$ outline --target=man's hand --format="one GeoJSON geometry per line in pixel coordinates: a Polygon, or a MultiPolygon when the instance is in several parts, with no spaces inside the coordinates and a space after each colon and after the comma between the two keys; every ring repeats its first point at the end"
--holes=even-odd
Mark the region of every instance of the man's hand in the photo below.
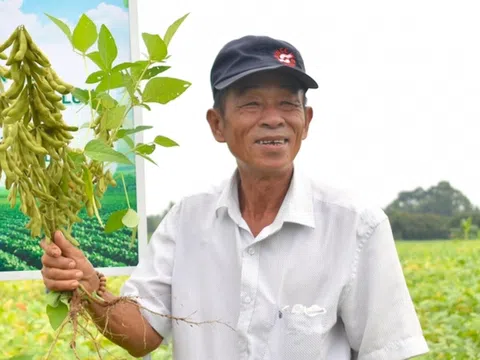
{"type": "Polygon", "coordinates": [[[80,284],[90,293],[99,290],[100,281],[97,276],[95,269],[85,256],[82,251],[70,243],[63,235],[60,231],[55,232],[53,242],[48,245],[43,239],[40,244],[44,252],[41,260],[43,267],[41,271],[45,285],[49,290],[56,291],[71,291],[77,288],[80,284]]]}

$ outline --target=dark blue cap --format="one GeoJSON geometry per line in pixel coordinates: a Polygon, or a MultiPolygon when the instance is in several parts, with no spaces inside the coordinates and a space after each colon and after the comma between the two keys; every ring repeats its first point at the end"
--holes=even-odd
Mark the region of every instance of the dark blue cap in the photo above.
{"type": "Polygon", "coordinates": [[[224,89],[248,75],[262,71],[269,70],[283,69],[295,77],[305,89],[314,88],[318,88],[318,85],[314,79],[306,74],[304,62],[300,53],[294,46],[287,42],[266,36],[254,36],[250,35],[228,42],[220,51],[214,61],[211,71],[210,80],[213,94],[220,90],[224,89]]]}

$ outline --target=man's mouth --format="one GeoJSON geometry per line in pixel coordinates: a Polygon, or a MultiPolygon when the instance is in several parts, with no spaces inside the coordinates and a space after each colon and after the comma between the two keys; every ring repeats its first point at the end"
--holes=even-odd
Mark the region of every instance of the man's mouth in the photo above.
{"type": "Polygon", "coordinates": [[[267,145],[282,145],[288,143],[288,139],[277,139],[273,140],[258,140],[255,142],[256,144],[267,145]]]}

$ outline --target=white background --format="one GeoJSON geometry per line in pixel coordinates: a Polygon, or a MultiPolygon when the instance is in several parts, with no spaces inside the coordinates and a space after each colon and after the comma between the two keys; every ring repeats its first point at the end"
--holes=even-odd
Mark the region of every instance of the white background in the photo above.
{"type": "Polygon", "coordinates": [[[156,134],[167,135],[181,144],[179,148],[161,149],[153,156],[160,168],[146,164],[147,214],[159,213],[170,201],[200,190],[229,176],[235,165],[226,145],[215,143],[205,119],[206,110],[212,103],[209,80],[210,67],[219,49],[228,41],[247,34],[264,34],[290,41],[301,51],[308,71],[321,86],[307,95],[315,113],[310,133],[297,157],[297,164],[319,181],[358,192],[384,208],[400,191],[436,185],[440,180],[446,180],[466,194],[475,204],[480,205],[480,175],[478,160],[480,131],[480,3],[476,1],[358,1],[255,1],[229,2],[218,0],[193,1],[179,0],[168,4],[154,0],[139,0],[139,31],[163,34],[169,24],[186,13],[191,13],[177,33],[170,47],[172,69],[166,73],[192,82],[193,86],[179,98],[165,106],[155,106],[152,112],[144,111],[144,122],[155,126],[155,131],[145,135],[150,139],[156,134]]]}

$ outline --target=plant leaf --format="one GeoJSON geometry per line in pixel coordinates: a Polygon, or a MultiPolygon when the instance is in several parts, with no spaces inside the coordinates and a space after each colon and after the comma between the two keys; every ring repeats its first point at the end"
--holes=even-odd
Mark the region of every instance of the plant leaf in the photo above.
{"type": "Polygon", "coordinates": [[[65,35],[66,35],[70,42],[72,42],[72,36],[71,29],[68,27],[69,26],[59,19],[53,16],[46,13],[45,14],[46,16],[60,28],[65,35]]]}
{"type": "Polygon", "coordinates": [[[88,104],[89,102],[89,94],[88,90],[81,89],[79,88],[75,88],[72,92],[72,94],[76,99],[85,104],[88,104]]]}
{"type": "Polygon", "coordinates": [[[123,154],[115,150],[99,139],[94,139],[89,141],[85,147],[85,155],[89,157],[94,160],[105,162],[115,162],[117,163],[133,165],[133,163],[123,154]]]}
{"type": "Polygon", "coordinates": [[[53,307],[49,305],[46,306],[46,312],[48,316],[50,324],[54,330],[57,330],[63,322],[67,316],[68,314],[68,306],[63,303],[64,302],[59,302],[57,307],[53,307]]]}
{"type": "Polygon", "coordinates": [[[99,52],[103,62],[108,70],[110,70],[114,61],[117,57],[118,51],[115,40],[112,35],[108,28],[102,23],[100,30],[98,42],[98,46],[99,52]]]}
{"type": "Polygon", "coordinates": [[[135,148],[135,152],[139,154],[145,154],[150,155],[155,149],[155,144],[147,144],[139,143],[135,148]]]}
{"type": "Polygon", "coordinates": [[[82,14],[73,32],[72,39],[72,43],[74,47],[81,52],[84,53],[96,42],[98,36],[97,29],[95,24],[86,14],[82,14]]]}
{"type": "Polygon", "coordinates": [[[128,136],[125,136],[121,138],[121,139],[126,142],[128,146],[132,149],[135,147],[135,144],[133,140],[128,136]]]}
{"type": "Polygon", "coordinates": [[[104,122],[103,126],[104,124],[105,129],[109,130],[114,129],[120,127],[123,122],[125,114],[126,108],[128,108],[124,105],[120,106],[117,106],[106,110],[102,119],[104,122]]]}
{"type": "Polygon", "coordinates": [[[103,70],[99,70],[92,73],[87,77],[86,82],[86,83],[91,84],[96,83],[102,80],[106,74],[107,73],[103,70]]]}
{"type": "Polygon", "coordinates": [[[158,136],[155,137],[154,142],[159,145],[165,147],[170,147],[179,146],[179,144],[172,140],[167,137],[158,135],[160,136],[158,136]]]}
{"type": "Polygon", "coordinates": [[[143,102],[156,102],[162,104],[166,104],[181,95],[191,84],[189,82],[174,78],[164,77],[157,77],[149,80],[144,89],[143,94],[143,102]]]}
{"type": "Polygon", "coordinates": [[[125,70],[129,68],[130,68],[135,65],[135,63],[129,62],[124,62],[122,63],[121,63],[112,68],[112,72],[115,72],[125,70]]]}
{"type": "Polygon", "coordinates": [[[133,129],[121,129],[117,132],[117,136],[118,138],[122,138],[126,135],[129,135],[146,130],[151,129],[154,127],[152,126],[138,126],[133,129]]]}
{"type": "Polygon", "coordinates": [[[179,27],[189,14],[188,12],[187,14],[180,18],[170,25],[166,32],[164,37],[164,41],[167,47],[168,47],[169,44],[174,35],[178,29],[179,27]]]}
{"type": "Polygon", "coordinates": [[[147,155],[146,154],[136,153],[143,158],[144,158],[152,163],[157,166],[159,165],[152,159],[147,155]]]}
{"type": "Polygon", "coordinates": [[[134,228],[138,226],[139,222],[139,217],[136,211],[130,208],[123,217],[122,219],[122,223],[127,227],[130,228],[134,228]]]}
{"type": "Polygon", "coordinates": [[[97,65],[100,69],[105,71],[107,72],[108,70],[99,52],[100,51],[95,51],[86,55],[89,59],[97,65]]]}
{"type": "Polygon", "coordinates": [[[46,296],[46,300],[47,304],[53,307],[57,307],[58,305],[61,294],[60,292],[50,291],[46,296]]]}
{"type": "Polygon", "coordinates": [[[106,223],[104,230],[106,233],[110,233],[120,229],[124,226],[122,220],[126,213],[127,213],[128,209],[123,209],[114,212],[111,214],[106,223]]]}
{"type": "Polygon", "coordinates": [[[124,7],[128,8],[129,6],[129,0],[123,0],[124,7]]]}
{"type": "Polygon", "coordinates": [[[164,41],[160,37],[159,35],[146,33],[142,33],[142,37],[148,52],[150,60],[157,61],[162,61],[167,54],[167,47],[164,41]]]}
{"type": "Polygon", "coordinates": [[[118,72],[113,72],[115,73],[112,73],[108,76],[104,77],[95,90],[98,92],[106,91],[109,90],[123,87],[124,86],[124,82],[123,78],[122,73],[118,72]]]}
{"type": "Polygon", "coordinates": [[[18,356],[11,357],[5,360],[33,360],[36,355],[34,354],[22,354],[20,355],[16,355],[18,356]]]}
{"type": "Polygon", "coordinates": [[[143,77],[142,76],[142,80],[147,80],[169,69],[171,67],[169,66],[155,66],[146,70],[146,71],[143,77]]]}
{"type": "Polygon", "coordinates": [[[149,111],[151,111],[151,109],[148,105],[144,103],[141,103],[137,105],[145,108],[149,111]]]}
{"type": "Polygon", "coordinates": [[[96,96],[96,99],[100,100],[101,105],[105,108],[108,109],[115,107],[118,103],[111,95],[105,92],[102,92],[96,96]]]}

